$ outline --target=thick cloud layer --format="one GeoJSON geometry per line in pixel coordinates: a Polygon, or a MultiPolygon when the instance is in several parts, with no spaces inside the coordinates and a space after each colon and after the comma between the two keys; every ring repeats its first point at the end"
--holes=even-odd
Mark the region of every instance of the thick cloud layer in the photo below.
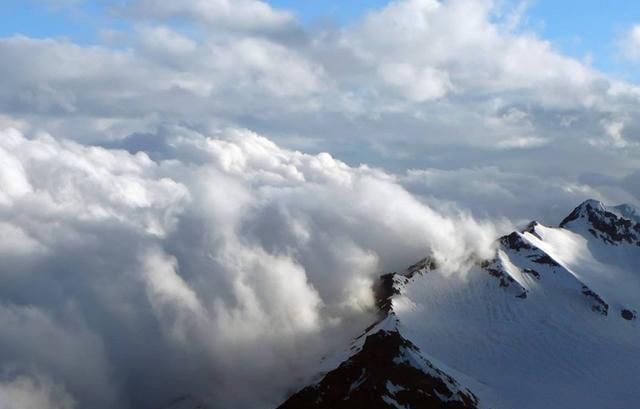
{"type": "Polygon", "coordinates": [[[152,161],[147,154],[87,146],[42,134],[29,138],[13,128],[0,134],[0,154],[4,163],[0,171],[1,291],[0,326],[1,362],[4,370],[21,375],[4,383],[3,400],[37,387],[36,399],[49,399],[51,408],[84,407],[153,407],[185,394],[211,399],[224,407],[268,407],[284,397],[285,392],[310,375],[319,358],[366,327],[373,311],[372,284],[380,273],[400,268],[430,253],[454,268],[474,257],[488,255],[497,231],[492,223],[480,223],[461,212],[442,213],[434,211],[404,189],[395,176],[367,167],[352,168],[326,154],[310,155],[283,149],[250,131],[228,130],[214,140],[199,135],[167,137],[166,144],[171,159],[152,161]]]}
{"type": "MultiPolygon", "coordinates": [[[[639,201],[638,193],[618,184],[615,192],[583,182],[597,178],[627,179],[639,169],[640,92],[636,85],[616,80],[594,70],[588,63],[565,56],[527,27],[526,8],[508,1],[474,0],[397,0],[342,28],[326,24],[302,26],[291,12],[279,10],[257,0],[239,2],[191,0],[178,3],[161,0],[130,0],[104,10],[105,15],[118,16],[117,25],[101,31],[100,41],[90,46],[77,44],[67,39],[39,39],[18,35],[0,39],[0,57],[7,62],[0,67],[0,122],[6,125],[43,130],[86,144],[110,145],[138,140],[137,150],[153,151],[168,128],[211,135],[226,127],[245,128],[261,133],[284,147],[318,153],[324,150],[354,166],[364,163],[402,173],[408,169],[432,169],[451,173],[463,168],[456,181],[463,184],[472,169],[496,168],[509,178],[534,177],[541,183],[550,178],[567,187],[582,184],[602,199],[639,201]]],[[[625,58],[633,59],[634,27],[620,42],[625,58]]],[[[536,207],[536,215],[546,212],[547,196],[536,207]]]]}

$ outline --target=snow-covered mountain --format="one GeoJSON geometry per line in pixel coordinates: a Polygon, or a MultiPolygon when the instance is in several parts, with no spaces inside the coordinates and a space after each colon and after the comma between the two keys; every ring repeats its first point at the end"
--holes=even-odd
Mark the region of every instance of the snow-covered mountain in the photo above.
{"type": "Polygon", "coordinates": [[[494,259],[488,260],[470,260],[471,268],[463,273],[450,273],[428,257],[403,272],[382,275],[377,292],[377,302],[381,318],[328,364],[330,368],[314,382],[297,392],[281,405],[280,409],[326,408],[487,408],[500,409],[579,408],[608,409],[640,406],[640,320],[636,320],[640,305],[640,212],[629,205],[609,207],[590,199],[580,205],[556,228],[535,222],[498,240],[494,259]]]}

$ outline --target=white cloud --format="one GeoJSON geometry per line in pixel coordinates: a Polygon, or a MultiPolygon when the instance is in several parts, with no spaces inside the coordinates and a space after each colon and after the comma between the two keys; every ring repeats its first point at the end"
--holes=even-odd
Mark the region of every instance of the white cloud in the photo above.
{"type": "MultiPolygon", "coordinates": [[[[134,133],[154,134],[161,128],[180,126],[196,132],[212,133],[224,127],[237,126],[255,129],[290,147],[300,146],[300,137],[315,141],[314,149],[335,152],[350,163],[367,162],[390,167],[412,167],[421,160],[418,153],[448,147],[515,149],[546,146],[553,155],[564,158],[567,168],[578,165],[569,148],[592,146],[591,141],[607,137],[595,131],[594,124],[610,117],[636,118],[639,92],[632,85],[611,80],[581,62],[563,55],[546,41],[518,26],[523,8],[505,9],[502,2],[458,0],[447,2],[409,0],[393,2],[349,26],[305,31],[300,27],[277,35],[240,26],[230,31],[201,28],[202,7],[249,15],[254,8],[281,12],[255,1],[243,8],[235,3],[193,1],[172,3],[153,0],[158,7],[145,9],[151,14],[167,9],[167,17],[183,16],[179,25],[172,18],[135,20],[136,30],[121,33],[117,44],[87,47],[60,40],[38,40],[22,37],[0,39],[0,56],[9,63],[0,68],[0,109],[14,121],[23,121],[86,143],[110,143],[134,133]],[[573,117],[570,133],[558,127],[557,117],[573,117]],[[521,112],[524,120],[508,119],[509,112],[521,112]]],[[[141,2],[129,2],[128,11],[144,6],[141,2]]],[[[441,163],[431,162],[426,166],[441,167],[441,163]]],[[[591,154],[601,155],[593,145],[591,154]]],[[[479,154],[472,161],[484,161],[479,154]]]]}
{"type": "Polygon", "coordinates": [[[214,29],[222,27],[231,29],[248,30],[281,30],[290,27],[294,22],[293,14],[283,11],[275,10],[266,2],[259,0],[186,0],[178,2],[167,0],[132,0],[124,10],[140,18],[147,19],[168,19],[176,17],[199,21],[210,26],[214,29]]]}
{"type": "Polygon", "coordinates": [[[640,23],[631,27],[618,41],[619,50],[622,57],[630,61],[636,62],[640,61],[640,23]]]}
{"type": "Polygon", "coordinates": [[[379,68],[383,79],[390,85],[398,88],[402,95],[413,101],[420,102],[440,98],[446,95],[453,87],[446,72],[427,67],[417,72],[414,66],[406,64],[394,63],[396,64],[386,64],[379,68]]]}
{"type": "Polygon", "coordinates": [[[22,229],[8,222],[0,222],[0,236],[3,240],[0,244],[0,255],[8,257],[13,256],[22,257],[38,253],[47,250],[35,240],[27,235],[22,229]]]}
{"type": "Polygon", "coordinates": [[[624,138],[622,134],[625,124],[623,121],[613,121],[601,120],[601,123],[607,135],[611,138],[611,142],[615,147],[622,148],[628,145],[624,138]]]}
{"type": "Polygon", "coordinates": [[[0,147],[30,186],[0,204],[0,230],[23,244],[2,248],[3,257],[13,262],[0,266],[0,321],[1,365],[11,364],[25,370],[34,363],[42,373],[56,380],[83,407],[99,393],[108,408],[118,401],[120,407],[155,405],[186,393],[241,407],[276,405],[288,388],[310,374],[311,363],[365,327],[373,312],[372,284],[381,272],[399,269],[430,252],[456,269],[476,254],[487,254],[498,231],[491,222],[479,222],[456,210],[440,214],[403,189],[394,175],[366,167],[351,167],[325,153],[313,155],[287,150],[252,132],[232,128],[215,139],[196,134],[167,136],[167,148],[172,160],[153,161],[144,153],[132,154],[118,150],[86,146],[44,134],[30,139],[17,130],[2,131],[0,147]],[[222,387],[211,389],[211,381],[225,377],[222,387]],[[136,348],[143,348],[148,352],[132,358],[136,348]],[[131,380],[130,373],[145,374],[131,380]]]}
{"type": "Polygon", "coordinates": [[[148,50],[176,58],[183,56],[188,56],[197,51],[197,43],[188,37],[165,26],[139,26],[140,40],[144,48],[148,50]]]}
{"type": "Polygon", "coordinates": [[[65,391],[45,378],[21,376],[5,382],[0,382],[0,407],[4,409],[72,409],[76,407],[73,399],[66,394],[65,391]]]}
{"type": "MultiPolygon", "coordinates": [[[[393,78],[392,85],[396,86],[402,82],[408,91],[412,87],[419,89],[429,82],[442,85],[432,85],[438,92],[429,92],[441,97],[451,85],[458,93],[492,92],[516,89],[533,94],[537,98],[564,104],[578,101],[562,101],[547,93],[557,87],[571,89],[573,98],[576,94],[589,92],[588,88],[597,78],[597,74],[580,62],[563,56],[554,50],[549,43],[532,34],[516,32],[513,24],[499,24],[503,20],[509,22],[511,14],[496,19],[497,2],[459,0],[442,3],[434,0],[409,0],[392,2],[382,10],[369,14],[364,21],[349,29],[341,41],[366,63],[382,67],[381,72],[386,82],[393,78]],[[424,76],[415,73],[428,73],[424,76]]],[[[518,8],[513,13],[522,13],[518,8]]]]}

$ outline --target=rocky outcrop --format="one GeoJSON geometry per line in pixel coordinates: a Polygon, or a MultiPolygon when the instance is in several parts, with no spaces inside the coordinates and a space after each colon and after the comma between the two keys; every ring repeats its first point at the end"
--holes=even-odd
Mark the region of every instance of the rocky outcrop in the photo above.
{"type": "Polygon", "coordinates": [[[637,319],[637,312],[634,310],[626,309],[622,309],[621,314],[622,318],[629,321],[637,319]]]}
{"type": "Polygon", "coordinates": [[[449,375],[432,364],[415,345],[403,337],[398,329],[397,322],[393,308],[392,300],[415,274],[426,274],[437,266],[432,258],[424,258],[401,273],[391,273],[382,275],[375,289],[376,303],[380,313],[380,319],[355,340],[363,344],[351,348],[356,351],[351,357],[329,372],[316,384],[308,386],[293,395],[282,404],[278,409],[353,409],[357,408],[378,409],[414,408],[453,409],[478,408],[478,399],[472,392],[463,388],[449,375]]]}
{"type": "Polygon", "coordinates": [[[361,350],[328,374],[317,384],[306,387],[288,399],[278,409],[353,409],[357,408],[378,409],[417,408],[454,409],[478,408],[478,400],[474,394],[460,386],[453,378],[437,368],[428,360],[423,357],[417,347],[402,337],[397,330],[387,331],[381,329],[373,334],[368,335],[361,350]]]}
{"type": "Polygon", "coordinates": [[[589,232],[593,237],[601,239],[607,244],[616,245],[623,243],[633,244],[640,247],[640,224],[635,219],[623,217],[615,212],[616,208],[608,208],[598,201],[592,200],[587,200],[573,210],[571,214],[561,222],[560,227],[571,229],[573,225],[580,221],[584,221],[589,232]]]}

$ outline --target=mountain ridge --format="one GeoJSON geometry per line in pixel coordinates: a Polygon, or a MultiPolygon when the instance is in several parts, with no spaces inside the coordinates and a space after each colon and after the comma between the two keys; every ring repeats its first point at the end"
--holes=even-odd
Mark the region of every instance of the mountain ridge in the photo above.
{"type": "MultiPolygon", "coordinates": [[[[609,207],[593,199],[579,204],[556,228],[534,220],[521,229],[496,239],[495,256],[484,260],[472,260],[467,272],[446,272],[434,257],[427,256],[402,271],[382,274],[374,287],[378,318],[338,354],[322,363],[325,370],[279,405],[277,409],[392,409],[429,408],[457,409],[566,408],[600,409],[631,406],[640,399],[634,380],[640,378],[640,326],[636,316],[640,306],[640,273],[634,267],[640,266],[640,211],[629,205],[609,207]]],[[[183,409],[210,409],[198,399],[183,398],[172,405],[183,409]]]]}
{"type": "MultiPolygon", "coordinates": [[[[495,258],[477,262],[472,271],[480,292],[490,292],[495,311],[488,307],[486,315],[496,314],[499,323],[489,320],[488,328],[481,329],[480,333],[508,345],[510,340],[491,334],[491,326],[510,328],[502,322],[509,319],[522,320],[512,310],[526,309],[527,303],[532,302],[544,312],[552,311],[560,301],[567,303],[554,313],[574,313],[577,321],[588,329],[607,319],[615,328],[628,321],[628,328],[621,334],[623,348],[628,332],[640,335],[635,321],[637,305],[630,306],[608,294],[612,300],[608,300],[590,285],[590,277],[567,261],[567,255],[559,256],[564,249],[560,246],[552,252],[545,238],[556,239],[565,235],[576,240],[595,241],[604,246],[636,245],[636,232],[640,232],[640,224],[632,217],[638,212],[629,205],[616,206],[613,211],[599,202],[589,199],[578,206],[555,228],[533,221],[521,231],[515,231],[498,239],[495,258]],[[509,298],[496,298],[498,291],[509,298]]],[[[430,356],[430,350],[418,344],[428,345],[431,341],[415,342],[422,339],[441,338],[412,327],[414,318],[421,320],[420,309],[408,290],[420,286],[438,287],[426,276],[439,276],[437,263],[432,258],[426,258],[400,273],[388,273],[381,276],[377,291],[377,305],[384,317],[361,335],[365,340],[385,332],[413,346],[418,353],[430,356]],[[371,333],[386,320],[391,320],[395,323],[392,331],[381,330],[371,333]]],[[[400,398],[381,387],[370,389],[365,379],[358,383],[351,378],[340,377],[345,367],[356,368],[358,364],[346,359],[336,369],[327,373],[320,383],[308,386],[294,394],[281,405],[278,409],[315,408],[414,408],[418,407],[449,408],[451,403],[445,396],[432,393],[435,399],[418,401],[400,398]],[[336,389],[341,385],[349,385],[349,393],[327,394],[332,385],[336,389]],[[358,400],[353,393],[360,388],[367,389],[367,400],[358,400]]],[[[484,388],[479,377],[459,366],[453,371],[461,377],[474,379],[476,387],[493,391],[477,397],[472,388],[461,387],[459,381],[429,361],[436,372],[450,378],[458,394],[462,390],[469,398],[462,407],[479,407],[508,408],[509,397],[503,400],[499,396],[508,392],[495,385],[484,388]]],[[[584,330],[577,324],[572,329],[570,321],[540,313],[535,316],[540,320],[549,319],[553,325],[543,325],[545,331],[568,331],[575,337],[584,330]],[[563,329],[554,328],[560,322],[563,329]]],[[[599,334],[583,344],[594,350],[593,357],[599,353],[597,346],[606,347],[607,343],[599,334]]],[[[581,371],[580,364],[575,368],[552,369],[561,379],[566,372],[581,371]]],[[[566,407],[562,403],[547,399],[546,407],[566,407]]],[[[405,380],[405,385],[390,383],[405,391],[412,381],[405,380]]],[[[448,362],[439,353],[437,363],[448,362]]],[[[541,339],[557,336],[541,333],[541,339]]],[[[637,347],[633,357],[640,363],[637,347]]],[[[635,399],[640,400],[640,394],[629,393],[635,399]]],[[[470,334],[468,344],[478,334],[470,334]]],[[[398,350],[391,349],[386,353],[393,354],[398,350]]],[[[633,373],[640,377],[640,369],[633,373]]],[[[531,361],[527,366],[535,368],[531,361]]]]}

